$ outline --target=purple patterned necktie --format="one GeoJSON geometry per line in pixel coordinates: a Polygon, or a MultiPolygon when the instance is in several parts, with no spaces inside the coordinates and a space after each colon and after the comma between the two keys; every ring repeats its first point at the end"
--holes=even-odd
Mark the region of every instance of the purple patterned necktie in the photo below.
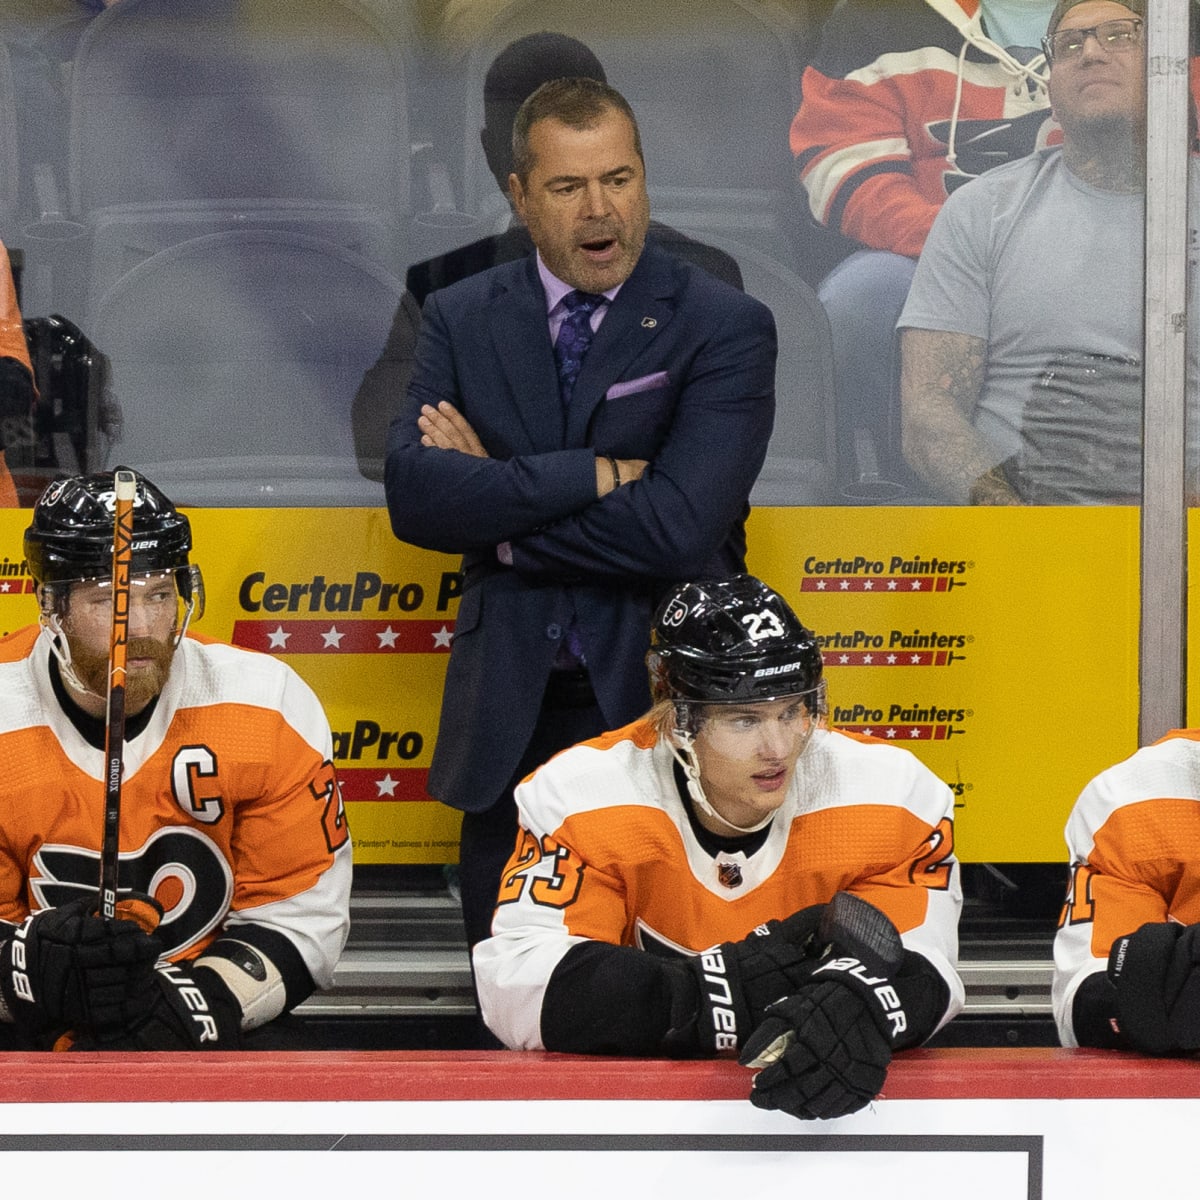
{"type": "MultiPolygon", "coordinates": [[[[565,295],[562,301],[567,313],[559,329],[554,346],[554,355],[557,366],[561,399],[564,407],[569,405],[576,380],[580,372],[583,359],[591,345],[594,334],[590,322],[591,315],[607,301],[605,296],[573,290],[565,295]]],[[[577,621],[573,616],[566,628],[554,661],[555,669],[578,668],[586,663],[577,621]]]]}
{"type": "Polygon", "coordinates": [[[558,372],[561,399],[565,405],[569,404],[576,380],[580,372],[583,359],[591,345],[594,336],[590,321],[592,314],[607,301],[604,296],[574,290],[567,293],[562,302],[568,312],[560,327],[554,347],[554,354],[558,372]]]}

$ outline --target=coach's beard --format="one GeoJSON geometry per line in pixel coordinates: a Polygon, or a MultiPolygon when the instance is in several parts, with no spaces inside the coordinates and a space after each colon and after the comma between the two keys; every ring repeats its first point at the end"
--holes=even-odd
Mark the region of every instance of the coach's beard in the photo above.
{"type": "MultiPolygon", "coordinates": [[[[174,645],[149,638],[134,638],[128,640],[126,648],[127,668],[125,683],[125,710],[128,715],[136,715],[160,693],[166,681],[175,650],[174,645]],[[139,659],[146,661],[134,664],[139,659]]],[[[87,690],[101,697],[107,696],[109,663],[107,655],[94,654],[71,645],[72,667],[77,677],[87,690]]]]}

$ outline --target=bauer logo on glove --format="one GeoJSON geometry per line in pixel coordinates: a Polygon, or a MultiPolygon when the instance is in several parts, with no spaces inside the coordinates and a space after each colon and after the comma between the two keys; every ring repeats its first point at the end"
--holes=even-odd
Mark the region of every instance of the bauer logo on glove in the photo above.
{"type": "Polygon", "coordinates": [[[829,971],[846,972],[872,991],[884,1011],[885,1016],[891,1026],[891,1036],[894,1040],[907,1029],[907,1019],[899,996],[886,976],[871,976],[864,964],[855,957],[840,957],[824,963],[813,971],[813,976],[829,971]]]}
{"type": "Polygon", "coordinates": [[[708,989],[707,994],[713,1025],[714,1047],[717,1053],[737,1051],[739,1045],[737,1016],[734,1006],[734,999],[726,969],[725,960],[720,947],[714,947],[700,956],[703,981],[708,989]]]}

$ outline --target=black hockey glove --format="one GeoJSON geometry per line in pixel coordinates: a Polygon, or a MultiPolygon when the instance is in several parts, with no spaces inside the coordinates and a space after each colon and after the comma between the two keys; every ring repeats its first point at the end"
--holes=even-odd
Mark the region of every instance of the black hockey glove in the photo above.
{"type": "Polygon", "coordinates": [[[759,1023],[767,1006],[794,991],[807,980],[818,963],[817,932],[825,905],[816,905],[804,909],[783,920],[769,921],[738,942],[725,942],[687,960],[687,968],[697,988],[679,1003],[684,1011],[673,1015],[673,1029],[668,1033],[663,1050],[670,1055],[734,1054],[759,1023]]]}
{"type": "Polygon", "coordinates": [[[829,950],[796,993],[770,1006],[762,1023],[744,1047],[739,1062],[758,1071],[749,1099],[756,1107],[781,1110],[802,1119],[839,1117],[860,1110],[881,1090],[892,1055],[892,1044],[907,1028],[906,1014],[887,974],[901,966],[904,951],[898,934],[885,915],[863,900],[840,892],[829,905],[818,939],[829,950]]]}
{"type": "Polygon", "coordinates": [[[1117,939],[1110,952],[1107,973],[1115,989],[1117,1020],[1121,1032],[1133,1048],[1145,1054],[1161,1056],[1200,1051],[1200,925],[1182,926],[1172,922],[1146,923],[1135,932],[1117,939]]]}
{"type": "Polygon", "coordinates": [[[95,914],[95,898],[88,896],[31,915],[0,943],[0,996],[14,1023],[34,1033],[88,1026],[122,1025],[144,1013],[140,997],[152,977],[161,949],[160,941],[145,929],[155,927],[162,910],[147,896],[121,902],[117,910],[124,916],[109,920],[95,914]]]}
{"type": "Polygon", "coordinates": [[[214,970],[189,964],[162,963],[158,966],[144,993],[145,1014],[125,1029],[81,1032],[70,1047],[74,1050],[147,1050],[151,1051],[240,1049],[241,1045],[241,1009],[228,987],[214,970]]]}

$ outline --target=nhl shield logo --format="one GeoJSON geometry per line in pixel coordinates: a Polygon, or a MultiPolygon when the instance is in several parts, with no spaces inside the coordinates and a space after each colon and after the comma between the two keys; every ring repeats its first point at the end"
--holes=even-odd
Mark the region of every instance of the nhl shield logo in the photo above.
{"type": "Polygon", "coordinates": [[[722,886],[732,889],[741,886],[743,879],[741,868],[737,862],[723,861],[717,864],[718,879],[722,886]]]}

